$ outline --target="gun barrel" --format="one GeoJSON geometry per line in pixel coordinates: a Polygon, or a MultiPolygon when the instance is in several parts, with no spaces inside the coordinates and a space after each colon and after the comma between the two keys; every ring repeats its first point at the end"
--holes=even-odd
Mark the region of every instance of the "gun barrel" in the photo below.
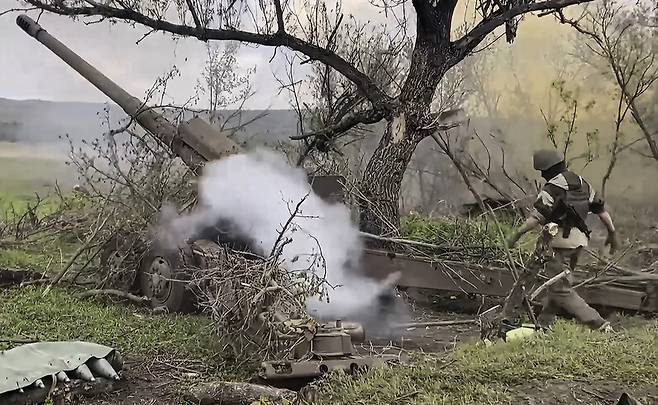
{"type": "Polygon", "coordinates": [[[36,22],[25,14],[20,14],[16,20],[17,25],[27,33],[45,46],[122,108],[128,115],[132,117],[143,127],[164,143],[170,146],[173,152],[180,156],[185,163],[193,169],[197,169],[205,163],[205,158],[180,139],[177,128],[163,117],[155,112],[115,83],[51,35],[36,22]]]}
{"type": "Polygon", "coordinates": [[[51,35],[37,23],[24,13],[17,17],[16,24],[27,33],[45,46],[59,57],[125,110],[129,115],[133,115],[137,114],[142,104],[137,98],[131,95],[59,41],[51,35]]]}

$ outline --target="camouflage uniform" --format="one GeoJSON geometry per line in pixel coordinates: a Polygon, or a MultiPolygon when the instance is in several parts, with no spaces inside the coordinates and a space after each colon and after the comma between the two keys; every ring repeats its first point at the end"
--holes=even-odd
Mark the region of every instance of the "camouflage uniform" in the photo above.
{"type": "MultiPolygon", "coordinates": [[[[577,264],[578,259],[583,247],[588,246],[589,235],[575,226],[565,235],[566,215],[557,208],[566,200],[570,201],[575,210],[584,221],[588,213],[598,214],[604,211],[604,203],[587,181],[578,175],[567,170],[548,180],[540,192],[534,204],[534,210],[531,214],[542,224],[553,222],[559,226],[559,233],[551,240],[544,267],[546,277],[554,277],[566,269],[573,270],[577,264]]],[[[542,311],[538,318],[538,322],[544,327],[550,327],[554,320],[557,312],[561,309],[573,315],[577,320],[593,329],[601,328],[607,323],[596,310],[589,306],[583,298],[579,296],[572,286],[572,278],[570,274],[548,287],[542,311]]]]}

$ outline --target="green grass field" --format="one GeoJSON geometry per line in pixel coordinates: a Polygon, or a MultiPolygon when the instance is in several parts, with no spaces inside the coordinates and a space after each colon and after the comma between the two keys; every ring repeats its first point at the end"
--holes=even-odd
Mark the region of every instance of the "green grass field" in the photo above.
{"type": "Polygon", "coordinates": [[[67,186],[71,184],[73,180],[73,170],[61,161],[54,160],[17,157],[0,157],[0,189],[3,194],[18,197],[32,197],[35,192],[41,192],[48,191],[54,187],[56,182],[67,186]]]}
{"type": "MultiPolygon", "coordinates": [[[[54,195],[57,184],[65,191],[70,190],[74,180],[73,170],[60,161],[43,159],[33,159],[18,157],[0,157],[0,215],[4,218],[14,212],[23,212],[28,204],[33,204],[37,199],[37,193],[42,199],[54,195]]],[[[48,210],[48,202],[43,207],[48,210]]]]}
{"type": "MultiPolygon", "coordinates": [[[[504,404],[518,387],[533,381],[571,380],[592,382],[614,381],[631,389],[655,385],[658,380],[658,321],[647,322],[639,319],[635,322],[625,320],[628,327],[613,335],[589,331],[570,322],[559,322],[553,332],[545,335],[541,334],[524,341],[494,344],[488,347],[482,344],[461,346],[447,355],[412,355],[412,365],[378,369],[358,378],[337,373],[322,383],[322,403],[329,404],[504,404]]],[[[42,340],[83,339],[115,347],[123,353],[140,358],[182,359],[199,365],[205,372],[205,378],[214,377],[240,379],[246,377],[246,369],[226,369],[223,357],[225,353],[216,345],[210,321],[202,315],[156,315],[132,306],[91,299],[78,300],[70,290],[56,288],[45,294],[42,286],[0,291],[0,338],[30,338],[42,340]]],[[[0,343],[0,349],[9,347],[0,343]]]]}
{"type": "MultiPolygon", "coordinates": [[[[560,322],[554,331],[546,335],[541,334],[523,342],[497,343],[488,347],[482,344],[463,344],[449,354],[413,355],[411,365],[378,369],[358,378],[341,374],[330,375],[321,385],[321,404],[496,404],[519,403],[510,399],[529,383],[572,380],[594,385],[611,381],[632,389],[658,385],[658,321],[626,321],[628,328],[609,335],[588,331],[570,322],[560,322]]],[[[43,287],[32,286],[0,290],[0,342],[15,339],[60,340],[77,339],[96,342],[115,347],[131,359],[174,359],[194,364],[194,369],[201,372],[201,378],[244,379],[251,368],[233,367],[227,360],[227,352],[218,346],[210,320],[202,315],[155,314],[149,310],[113,300],[75,298],[76,291],[57,286],[47,293],[43,287]]],[[[33,192],[46,192],[57,177],[66,178],[68,168],[53,161],[0,158],[0,205],[4,212],[11,207],[19,211],[32,201],[33,192]]],[[[418,216],[403,220],[403,232],[406,237],[437,244],[457,240],[464,245],[479,244],[494,249],[501,249],[498,228],[492,222],[442,219],[429,221],[418,216]]],[[[75,245],[54,243],[31,246],[21,245],[0,249],[0,267],[33,269],[43,271],[49,266],[57,270],[75,245]]],[[[503,233],[508,234],[512,224],[502,222],[503,233]]],[[[170,380],[170,384],[177,387],[181,384],[179,380],[170,380]]],[[[167,378],[173,372],[169,370],[158,377],[167,378]]],[[[0,350],[8,348],[9,343],[0,343],[0,350]]]]}
{"type": "Polygon", "coordinates": [[[505,343],[501,342],[488,347],[483,344],[462,346],[446,356],[429,355],[417,356],[413,365],[393,368],[383,368],[358,379],[343,374],[334,375],[330,381],[330,388],[324,389],[323,404],[392,404],[403,403],[426,404],[495,404],[518,403],[509,401],[517,388],[530,382],[555,380],[564,381],[608,382],[613,381],[631,389],[656,386],[658,379],[658,321],[633,326],[614,335],[592,332],[569,322],[560,322],[550,334],[541,334],[524,341],[505,343]]]}
{"type": "MultiPolygon", "coordinates": [[[[74,177],[73,170],[61,161],[50,159],[15,156],[0,156],[0,222],[11,222],[20,217],[29,206],[34,207],[37,201],[37,193],[42,200],[37,210],[38,215],[45,215],[56,209],[58,205],[58,197],[54,196],[56,185],[60,185],[63,191],[70,190],[74,177]]],[[[42,270],[50,264],[54,266],[60,262],[71,248],[57,243],[31,245],[19,244],[0,250],[0,266],[11,268],[19,268],[37,270],[42,270]],[[63,249],[60,255],[60,247],[63,249]]],[[[12,150],[10,155],[19,155],[18,151],[12,150]]],[[[10,234],[2,237],[11,237],[10,234]]]]}

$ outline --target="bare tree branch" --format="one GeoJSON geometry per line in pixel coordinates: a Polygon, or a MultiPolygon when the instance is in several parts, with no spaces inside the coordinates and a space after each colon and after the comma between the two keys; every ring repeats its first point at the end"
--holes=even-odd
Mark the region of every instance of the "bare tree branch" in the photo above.
{"type": "Polygon", "coordinates": [[[326,139],[337,136],[361,124],[373,124],[379,122],[385,117],[385,113],[380,110],[368,110],[364,111],[359,111],[348,115],[344,117],[336,125],[317,131],[305,134],[293,136],[290,137],[291,140],[298,140],[307,139],[313,137],[322,137],[326,139]]]}
{"type": "Polygon", "coordinates": [[[278,33],[284,33],[285,31],[283,12],[283,10],[281,4],[281,0],[273,0],[275,5],[277,21],[278,33]]]}
{"type": "Polygon", "coordinates": [[[374,84],[370,78],[334,52],[281,31],[273,35],[256,33],[238,30],[207,28],[201,34],[197,28],[182,24],[177,24],[161,19],[155,19],[129,8],[119,8],[98,4],[93,7],[69,7],[60,3],[46,3],[40,0],[25,0],[36,7],[56,14],[70,16],[102,16],[108,18],[135,22],[156,30],[188,37],[193,37],[203,40],[232,40],[274,47],[283,46],[302,53],[311,59],[325,63],[338,71],[354,83],[361,92],[375,105],[386,110],[390,109],[394,104],[393,100],[374,84]]]}
{"type": "MultiPolygon", "coordinates": [[[[621,95],[632,117],[641,131],[651,152],[651,157],[658,161],[658,145],[654,139],[655,133],[649,129],[638,106],[638,99],[649,90],[658,78],[658,66],[654,65],[655,57],[653,48],[643,42],[652,38],[654,34],[653,29],[648,33],[642,34],[643,27],[638,20],[637,16],[630,16],[622,10],[624,6],[610,0],[604,0],[594,11],[586,13],[583,19],[575,20],[566,18],[563,13],[557,13],[561,23],[566,24],[572,27],[591,41],[586,46],[593,54],[603,59],[611,71],[621,95]],[[622,45],[630,41],[631,45],[622,45]]],[[[641,13],[645,10],[638,3],[636,12],[641,13]]],[[[615,140],[615,146],[618,146],[618,136],[615,140]]],[[[617,123],[617,132],[621,123],[617,123]]],[[[608,172],[606,179],[610,177],[608,172]]]]}
{"type": "Polygon", "coordinates": [[[192,0],[186,0],[187,5],[195,23],[196,27],[198,31],[198,35],[200,39],[205,37],[204,30],[201,22],[196,11],[194,6],[192,2],[192,0]]]}
{"type": "Polygon", "coordinates": [[[461,38],[452,43],[457,51],[455,63],[472,51],[492,32],[497,28],[503,25],[508,21],[520,15],[536,11],[559,10],[574,5],[589,2],[593,0],[549,0],[537,2],[527,2],[507,9],[501,8],[491,14],[483,20],[461,38]]]}

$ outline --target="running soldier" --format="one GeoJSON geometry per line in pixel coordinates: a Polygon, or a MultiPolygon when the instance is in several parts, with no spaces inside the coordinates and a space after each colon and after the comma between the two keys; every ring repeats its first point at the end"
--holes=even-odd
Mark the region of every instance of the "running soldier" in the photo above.
{"type": "MultiPolygon", "coordinates": [[[[567,169],[564,159],[557,151],[545,149],[535,152],[533,158],[534,169],[540,171],[546,182],[539,193],[534,205],[534,210],[524,223],[507,241],[508,247],[513,247],[524,234],[537,227],[551,222],[559,225],[558,235],[551,240],[550,249],[552,251],[544,268],[547,277],[554,277],[567,268],[573,270],[576,266],[580,255],[584,247],[588,246],[590,231],[585,223],[588,213],[596,214],[609,232],[604,246],[610,246],[611,255],[618,249],[619,243],[610,214],[606,211],[604,202],[586,180],[577,174],[567,169]]],[[[580,322],[594,329],[608,332],[612,331],[610,324],[573,289],[570,274],[548,288],[544,304],[537,321],[544,328],[549,329],[554,321],[557,312],[561,309],[572,315],[580,322]]]]}

